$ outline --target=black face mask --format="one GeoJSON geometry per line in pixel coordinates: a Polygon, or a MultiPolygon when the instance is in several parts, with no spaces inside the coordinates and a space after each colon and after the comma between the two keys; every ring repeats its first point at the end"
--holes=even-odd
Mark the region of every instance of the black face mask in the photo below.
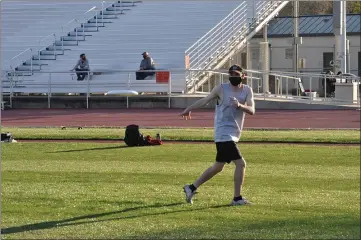
{"type": "Polygon", "coordinates": [[[235,76],[230,76],[229,79],[230,83],[234,86],[239,86],[237,85],[241,84],[242,80],[241,77],[235,76]]]}

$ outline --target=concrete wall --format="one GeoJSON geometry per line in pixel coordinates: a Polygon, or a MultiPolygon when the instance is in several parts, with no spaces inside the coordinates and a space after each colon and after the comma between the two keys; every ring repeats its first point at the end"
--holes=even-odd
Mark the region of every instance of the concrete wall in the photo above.
{"type": "MultiPolygon", "coordinates": [[[[301,71],[308,72],[315,72],[319,73],[323,68],[323,52],[334,52],[334,37],[327,37],[303,37],[303,44],[299,46],[299,58],[306,58],[306,68],[301,71]]],[[[292,48],[292,45],[290,44],[291,38],[270,38],[269,41],[271,45],[271,70],[285,70],[292,71],[292,59],[285,59],[285,52],[287,48],[292,48]]],[[[358,75],[358,53],[360,50],[360,36],[347,36],[350,41],[351,73],[358,75]]]]}

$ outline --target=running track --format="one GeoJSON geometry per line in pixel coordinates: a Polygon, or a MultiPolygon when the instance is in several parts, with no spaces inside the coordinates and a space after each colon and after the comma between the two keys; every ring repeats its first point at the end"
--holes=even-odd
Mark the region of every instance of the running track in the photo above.
{"type": "MultiPolygon", "coordinates": [[[[143,127],[213,127],[214,110],[199,110],[192,113],[192,119],[187,121],[178,116],[181,110],[173,109],[92,109],[88,110],[84,109],[63,109],[59,110],[53,109],[27,109],[25,110],[8,110],[2,111],[1,118],[2,126],[13,127],[42,127],[65,126],[119,126],[123,127],[130,124],[137,124],[143,127]]],[[[360,111],[356,110],[258,110],[254,116],[246,115],[245,128],[341,128],[345,129],[350,128],[355,128],[360,129],[360,111]]]]}

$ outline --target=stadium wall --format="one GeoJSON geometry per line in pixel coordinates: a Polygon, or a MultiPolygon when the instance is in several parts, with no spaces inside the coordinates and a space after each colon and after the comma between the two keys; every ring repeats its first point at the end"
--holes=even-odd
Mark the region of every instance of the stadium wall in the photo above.
{"type": "MultiPolygon", "coordinates": [[[[163,95],[165,96],[139,96],[126,98],[126,97],[93,96],[88,99],[88,107],[92,109],[106,109],[145,108],[169,108],[183,109],[205,96],[195,95],[190,96],[186,95],[172,96],[169,101],[169,96],[163,95]]],[[[269,100],[261,98],[255,98],[256,109],[292,110],[333,109],[357,109],[357,106],[339,105],[333,105],[319,104],[305,100],[304,102],[293,102],[282,100],[269,100]]],[[[48,96],[18,96],[12,98],[12,109],[44,109],[49,107],[48,96]]],[[[82,109],[87,108],[86,96],[53,96],[50,102],[51,109],[82,109]]],[[[203,108],[214,109],[215,105],[215,100],[203,108]]]]}

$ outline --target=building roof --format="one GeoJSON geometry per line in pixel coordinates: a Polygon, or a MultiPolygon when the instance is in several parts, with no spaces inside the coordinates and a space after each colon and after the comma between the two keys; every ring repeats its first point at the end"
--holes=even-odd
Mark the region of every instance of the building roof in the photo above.
{"type": "MultiPolygon", "coordinates": [[[[299,36],[328,36],[333,35],[333,15],[314,15],[312,16],[299,16],[299,36]]],[[[277,17],[269,22],[268,31],[268,37],[283,37],[292,36],[293,32],[293,17],[277,17]]],[[[361,31],[360,32],[361,18],[361,14],[348,14],[346,19],[347,31],[347,35],[360,35],[361,31]]],[[[257,35],[263,34],[261,32],[257,35]]]]}

